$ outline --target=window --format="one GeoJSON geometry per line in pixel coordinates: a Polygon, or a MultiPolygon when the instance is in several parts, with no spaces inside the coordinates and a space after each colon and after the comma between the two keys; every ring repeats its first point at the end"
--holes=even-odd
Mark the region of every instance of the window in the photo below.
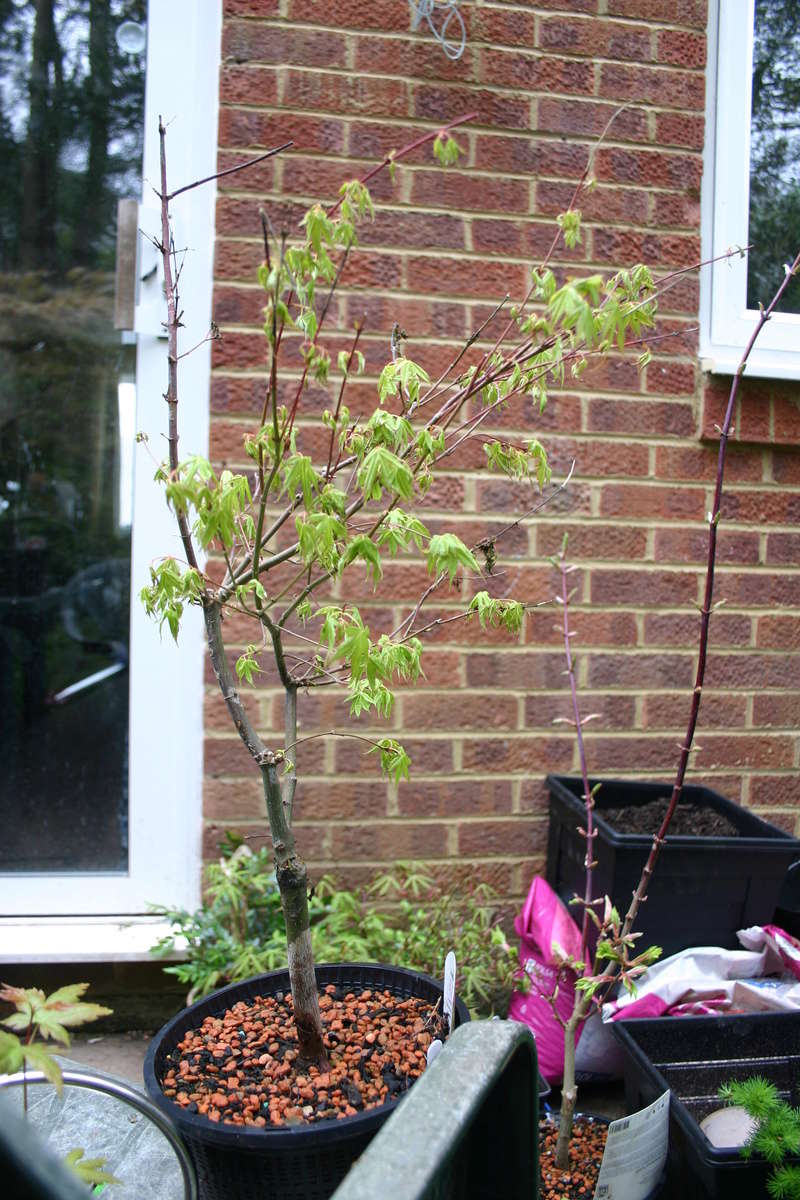
{"type": "MultiPolygon", "coordinates": [[[[112,324],[117,200],[133,205],[132,231],[150,229],[159,170],[158,113],[168,121],[170,182],[175,186],[215,171],[221,3],[190,0],[113,0],[102,6],[83,0],[43,0],[35,5],[0,6],[0,65],[17,90],[0,89],[0,138],[13,169],[0,189],[0,315],[9,331],[0,352],[0,542],[5,570],[0,581],[0,818],[5,834],[0,860],[0,958],[139,955],[153,941],[147,902],[191,905],[200,893],[203,633],[200,613],[182,630],[180,648],[163,639],[136,598],[155,556],[180,548],[148,451],[133,444],[137,430],[146,431],[153,456],[162,454],[164,418],[163,292],[144,231],[124,282],[130,310],[121,330],[112,324]],[[86,78],[103,83],[115,103],[93,104],[86,78]],[[102,201],[102,211],[89,221],[89,200],[102,201]],[[142,937],[120,935],[121,920],[142,937]]],[[[186,345],[202,342],[210,321],[214,188],[184,192],[174,204],[176,245],[190,247],[182,275],[187,304],[186,345]]],[[[181,426],[187,446],[202,452],[207,440],[210,349],[207,343],[184,361],[182,387],[192,399],[181,426]]]]}
{"type": "MultiPolygon", "coordinates": [[[[701,356],[707,369],[722,373],[734,372],[754,326],[759,302],[768,303],[779,283],[784,262],[791,262],[800,245],[800,4],[795,0],[716,0],[710,7],[706,150],[703,192],[703,246],[705,259],[724,254],[730,247],[753,245],[749,252],[715,264],[703,273],[701,292],[701,356]]],[[[780,309],[762,332],[748,364],[747,375],[800,379],[800,278],[786,292],[780,309]]]]}

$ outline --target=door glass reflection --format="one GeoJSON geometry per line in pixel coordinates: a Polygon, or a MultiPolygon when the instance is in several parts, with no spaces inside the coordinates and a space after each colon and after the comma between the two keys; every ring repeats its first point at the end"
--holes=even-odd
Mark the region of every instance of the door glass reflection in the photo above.
{"type": "Polygon", "coordinates": [[[135,348],[130,337],[112,329],[117,198],[138,193],[142,158],[146,0],[17,0],[0,6],[0,344],[0,829],[0,871],[123,871],[127,869],[128,628],[130,612],[131,450],[135,417],[135,348]]]}

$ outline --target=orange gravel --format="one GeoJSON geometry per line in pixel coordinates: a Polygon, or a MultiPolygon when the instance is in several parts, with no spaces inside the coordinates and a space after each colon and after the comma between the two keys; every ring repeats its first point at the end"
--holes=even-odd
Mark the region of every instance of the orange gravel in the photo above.
{"type": "Polygon", "coordinates": [[[416,998],[399,998],[384,990],[343,991],[332,984],[322,989],[320,1004],[330,1069],[323,1072],[314,1065],[300,1062],[290,993],[239,1002],[219,1017],[206,1017],[199,1029],[188,1031],[166,1060],[160,1085],[165,1095],[190,1112],[204,1114],[210,1122],[267,1128],[346,1117],[377,1106],[407,1090],[425,1069],[427,1047],[439,1031],[436,1013],[429,1002],[416,998]]]}

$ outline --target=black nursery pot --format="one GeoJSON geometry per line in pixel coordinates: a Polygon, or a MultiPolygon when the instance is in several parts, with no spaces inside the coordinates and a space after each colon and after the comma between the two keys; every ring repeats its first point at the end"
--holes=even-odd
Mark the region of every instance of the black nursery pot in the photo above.
{"type": "Polygon", "coordinates": [[[796,1107],[800,1102],[800,1013],[764,1013],[733,1016],[709,1016],[643,1019],[612,1022],[612,1028],[623,1047],[626,1102],[629,1111],[637,1111],[670,1089],[670,1131],[667,1170],[667,1196],[680,1200],[698,1196],[699,1200],[751,1200],[766,1195],[766,1181],[771,1169],[762,1158],[743,1159],[736,1148],[713,1147],[698,1125],[711,1112],[724,1106],[717,1093],[720,1085],[731,1080],[742,1081],[760,1074],[775,1084],[782,1098],[796,1107]]]}
{"type": "MultiPolygon", "coordinates": [[[[709,808],[723,816],[740,832],[738,836],[668,835],[634,928],[642,934],[638,946],[660,945],[665,957],[691,946],[717,946],[738,949],[737,929],[771,922],[786,870],[800,855],[800,841],[707,787],[691,785],[682,788],[682,801],[709,808]]],[[[603,817],[606,809],[640,805],[671,796],[672,784],[590,779],[589,785],[602,784],[595,798],[596,836],[593,843],[594,860],[593,891],[596,896],[609,895],[620,912],[625,913],[652,845],[652,834],[621,833],[603,817]]],[[[577,831],[584,824],[583,783],[580,777],[548,775],[546,782],[550,795],[550,817],[547,858],[547,881],[566,903],[584,891],[585,838],[577,831]]]]}
{"type": "MultiPolygon", "coordinates": [[[[228,986],[195,1003],[163,1026],[150,1044],[144,1064],[144,1080],[147,1094],[174,1123],[196,1165],[201,1200],[259,1200],[274,1196],[286,1200],[328,1200],[353,1163],[394,1110],[399,1098],[351,1117],[305,1125],[301,1124],[269,1130],[213,1124],[199,1114],[190,1114],[163,1095],[159,1084],[166,1058],[188,1030],[199,1027],[207,1016],[220,1015],[239,1001],[290,990],[288,970],[271,972],[228,986]]],[[[442,995],[442,983],[426,975],[405,969],[374,964],[325,964],[315,967],[318,988],[331,984],[350,990],[387,989],[400,998],[416,997],[435,1003],[442,995]]],[[[457,998],[454,1025],[469,1022],[469,1013],[463,1002],[457,998]]]]}

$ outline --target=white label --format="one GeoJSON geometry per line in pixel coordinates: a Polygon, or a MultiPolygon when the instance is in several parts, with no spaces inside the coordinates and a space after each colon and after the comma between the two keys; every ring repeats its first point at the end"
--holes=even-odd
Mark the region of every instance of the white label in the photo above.
{"type": "Polygon", "coordinates": [[[452,1020],[455,998],[456,964],[455,953],[451,950],[446,957],[444,967],[443,1013],[448,1025],[448,1032],[452,1030],[452,1020]]]}
{"type": "Polygon", "coordinates": [[[426,1058],[428,1067],[432,1063],[441,1051],[443,1047],[443,1043],[438,1039],[434,1039],[430,1044],[427,1050],[426,1058]]]}
{"type": "Polygon", "coordinates": [[[666,1160],[668,1143],[669,1090],[648,1107],[628,1117],[610,1123],[602,1162],[594,1194],[595,1200],[642,1200],[653,1190],[661,1175],[666,1160]]]}

